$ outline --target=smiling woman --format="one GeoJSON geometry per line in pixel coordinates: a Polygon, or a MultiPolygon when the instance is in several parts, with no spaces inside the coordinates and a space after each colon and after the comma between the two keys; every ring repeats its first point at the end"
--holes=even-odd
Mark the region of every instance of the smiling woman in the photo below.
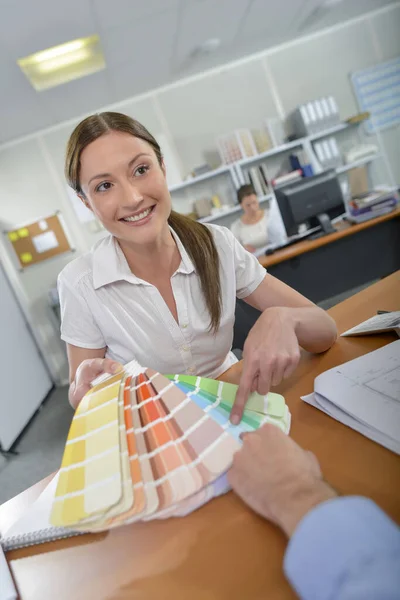
{"type": "Polygon", "coordinates": [[[262,311],[245,344],[243,373],[232,415],[232,421],[239,419],[250,389],[265,394],[284,377],[289,376],[297,365],[300,344],[310,351],[325,351],[337,337],[335,325],[327,314],[292,289],[267,274],[254,256],[247,252],[227,229],[213,225],[205,226],[173,211],[165,176],[166,172],[160,147],[155,139],[140,123],[125,115],[108,112],[90,116],[80,123],[72,134],[67,147],[65,172],[68,182],[88,208],[96,215],[110,234],[89,252],[69,264],[58,277],[62,317],[61,337],[67,344],[70,368],[70,403],[76,407],[96,376],[103,372],[115,372],[119,365],[135,358],[141,364],[165,373],[194,374],[216,378],[237,361],[231,352],[236,296],[262,311]]]}
{"type": "MultiPolygon", "coordinates": [[[[93,211],[107,230],[115,236],[131,267],[136,257],[154,243],[171,245],[171,234],[166,226],[167,220],[175,231],[188,234],[185,246],[197,269],[202,285],[213,328],[218,326],[220,314],[220,300],[219,277],[216,259],[216,250],[209,231],[191,220],[171,210],[171,201],[165,178],[165,170],[160,147],[155,139],[141,124],[125,115],[109,112],[87,118],[75,129],[68,143],[66,157],[66,177],[70,185],[89,209],[93,211]],[[103,165],[107,172],[97,173],[103,165]],[[194,239],[190,232],[195,234],[194,239]]],[[[141,261],[134,273],[146,264],[141,261]]],[[[174,244],[175,259],[179,258],[174,244]]]]}

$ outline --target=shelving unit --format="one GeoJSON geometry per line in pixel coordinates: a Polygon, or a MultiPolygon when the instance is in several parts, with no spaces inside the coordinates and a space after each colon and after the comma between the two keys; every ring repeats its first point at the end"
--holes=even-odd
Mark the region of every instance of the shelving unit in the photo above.
{"type": "Polygon", "coordinates": [[[332,127],[325,130],[320,131],[310,135],[305,138],[304,139],[312,142],[322,138],[336,134],[349,129],[351,127],[353,127],[359,123],[349,123],[345,122],[332,127]]]}
{"type": "Polygon", "coordinates": [[[371,155],[359,160],[336,168],[337,175],[338,174],[344,173],[352,169],[362,166],[371,162],[379,158],[381,158],[381,154],[377,153],[372,155],[371,155]]]}
{"type": "Polygon", "coordinates": [[[239,168],[247,167],[253,164],[293,149],[302,146],[304,142],[304,138],[300,138],[298,139],[287,143],[273,148],[257,155],[240,160],[235,163],[239,168]]]}
{"type": "Polygon", "coordinates": [[[184,181],[180,183],[170,186],[169,191],[174,192],[182,190],[190,186],[203,182],[212,178],[217,177],[223,174],[231,173],[232,169],[231,165],[226,165],[210,171],[196,177],[191,178],[184,181]]]}
{"type": "MultiPolygon", "coordinates": [[[[208,217],[199,218],[198,221],[202,223],[214,222],[235,213],[240,212],[242,206],[238,204],[238,205],[234,206],[228,210],[222,212],[214,215],[206,216],[208,217]]],[[[273,193],[260,197],[259,198],[259,203],[262,204],[269,201],[273,198],[273,193]]]]}
{"type": "MultiPolygon", "coordinates": [[[[325,137],[336,135],[357,127],[360,123],[349,123],[345,122],[336,125],[325,130],[319,131],[305,137],[300,138],[273,148],[254,156],[242,159],[234,163],[228,165],[224,165],[212,171],[203,174],[170,187],[169,190],[172,194],[178,192],[187,191],[192,187],[219,177],[229,177],[233,189],[238,189],[246,180],[246,171],[257,164],[282,154],[287,153],[296,148],[301,148],[309,154],[312,153],[316,162],[318,162],[313,149],[312,143],[325,137]]],[[[353,162],[349,164],[342,165],[336,168],[336,173],[339,175],[345,174],[352,169],[362,166],[384,157],[382,153],[382,151],[353,162]]],[[[228,210],[199,219],[199,222],[205,223],[216,222],[241,211],[240,205],[232,205],[228,210]]],[[[274,197],[274,193],[270,193],[263,196],[259,196],[260,203],[266,203],[271,201],[274,197]]],[[[381,145],[378,137],[378,143],[381,149],[381,145]]]]}

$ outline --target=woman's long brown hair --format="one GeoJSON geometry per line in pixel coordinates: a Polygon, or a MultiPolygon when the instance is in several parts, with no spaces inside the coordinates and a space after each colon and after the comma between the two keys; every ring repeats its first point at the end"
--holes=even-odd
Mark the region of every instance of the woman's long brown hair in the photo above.
{"type": "MultiPolygon", "coordinates": [[[[215,333],[220,323],[222,302],[218,253],[211,233],[207,227],[191,219],[172,210],[168,222],[180,239],[192,261],[201,283],[201,287],[210,316],[210,329],[215,333]]],[[[92,142],[110,131],[117,131],[127,133],[145,141],[153,148],[160,166],[162,162],[162,151],[156,140],[144,126],[129,116],[120,113],[110,112],[104,112],[99,114],[95,114],[83,120],[75,129],[71,135],[67,145],[65,165],[65,175],[69,185],[79,194],[83,194],[80,182],[80,159],[82,151],[92,142]]]]}

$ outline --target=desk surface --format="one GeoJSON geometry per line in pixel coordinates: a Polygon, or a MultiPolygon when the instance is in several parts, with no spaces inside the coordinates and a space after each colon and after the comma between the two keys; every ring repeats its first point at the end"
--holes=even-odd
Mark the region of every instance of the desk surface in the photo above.
{"type": "MultiPolygon", "coordinates": [[[[187,517],[136,524],[98,535],[88,535],[13,551],[6,554],[22,599],[59,600],[121,599],[162,600],[248,599],[281,600],[295,597],[282,573],[282,563],[286,542],[280,531],[248,510],[232,492],[213,501],[187,517]]],[[[340,493],[366,495],[374,500],[396,520],[400,522],[400,458],[300,400],[300,396],[312,391],[315,376],[325,370],[398,339],[393,333],[359,338],[340,338],[333,348],[323,355],[315,356],[304,353],[295,376],[276,389],[285,395],[292,414],[292,437],[304,447],[313,451],[320,461],[324,475],[340,493]]],[[[341,332],[374,314],[378,309],[393,310],[400,307],[400,271],[329,310],[341,332]]],[[[45,482],[40,483],[0,507],[0,529],[5,530],[43,489],[45,482]]],[[[240,363],[226,373],[226,380],[238,381],[240,363]]]]}
{"type": "Polygon", "coordinates": [[[315,240],[304,240],[277,251],[270,255],[259,257],[259,261],[263,266],[267,268],[300,255],[331,243],[343,238],[357,233],[361,231],[375,226],[383,222],[400,217],[400,208],[397,209],[387,214],[359,224],[352,224],[346,221],[336,224],[336,232],[322,237],[315,240]]]}

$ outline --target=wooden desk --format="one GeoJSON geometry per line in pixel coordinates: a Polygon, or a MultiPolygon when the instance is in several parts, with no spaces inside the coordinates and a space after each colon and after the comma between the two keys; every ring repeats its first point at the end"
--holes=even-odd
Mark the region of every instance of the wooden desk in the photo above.
{"type": "MultiPolygon", "coordinates": [[[[248,510],[231,492],[224,497],[214,500],[188,517],[143,523],[127,526],[104,534],[83,536],[9,552],[7,556],[17,586],[23,599],[52,600],[130,599],[151,600],[262,599],[281,600],[295,598],[281,571],[286,541],[280,531],[248,510]]],[[[304,352],[296,375],[276,389],[285,395],[292,414],[291,436],[304,447],[313,451],[319,459],[326,478],[342,493],[367,495],[374,500],[396,520],[400,523],[400,458],[389,451],[339,423],[300,400],[300,396],[313,390],[313,379],[320,372],[398,339],[393,333],[361,338],[340,338],[333,348],[322,356],[313,356],[304,352]]],[[[400,271],[331,309],[330,313],[343,331],[372,315],[379,309],[393,310],[400,308],[400,271]]],[[[42,482],[0,507],[0,529],[4,531],[39,494],[46,482],[42,482]]],[[[240,363],[226,373],[224,379],[237,382],[241,367],[240,363]]]]}
{"type": "Polygon", "coordinates": [[[400,268],[400,207],[392,212],[363,223],[352,225],[345,221],[336,225],[336,232],[315,240],[305,240],[277,251],[271,255],[260,257],[259,261],[271,273],[315,302],[319,302],[340,293],[387,275],[400,268]]]}

